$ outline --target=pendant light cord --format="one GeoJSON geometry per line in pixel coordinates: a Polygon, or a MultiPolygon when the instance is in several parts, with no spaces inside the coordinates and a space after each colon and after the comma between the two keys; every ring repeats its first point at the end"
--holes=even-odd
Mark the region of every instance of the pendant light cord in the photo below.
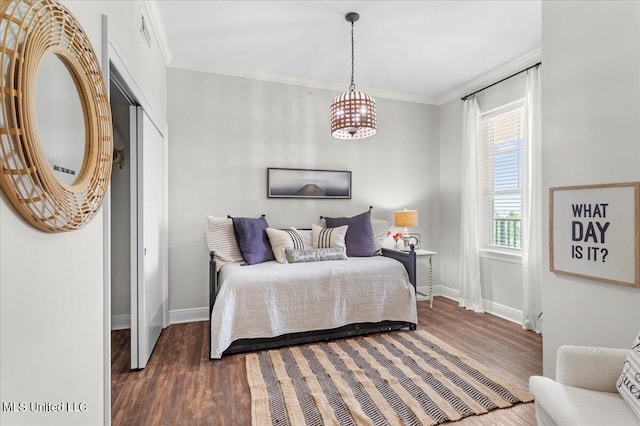
{"type": "Polygon", "coordinates": [[[351,83],[349,87],[350,92],[352,92],[355,90],[354,75],[354,23],[355,22],[351,21],[351,66],[351,83]]]}

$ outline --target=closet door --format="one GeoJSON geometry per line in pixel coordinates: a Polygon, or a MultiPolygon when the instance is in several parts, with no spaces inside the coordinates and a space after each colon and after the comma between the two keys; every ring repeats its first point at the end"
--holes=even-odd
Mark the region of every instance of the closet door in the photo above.
{"type": "Polygon", "coordinates": [[[131,360],[133,369],[145,368],[163,328],[166,303],[166,291],[168,275],[167,266],[167,231],[165,223],[164,152],[164,138],[141,107],[131,107],[132,132],[135,124],[136,137],[132,147],[136,145],[135,161],[137,168],[135,183],[135,200],[137,211],[134,217],[135,229],[132,225],[132,253],[137,253],[137,262],[135,262],[136,285],[132,285],[132,297],[131,360]]]}

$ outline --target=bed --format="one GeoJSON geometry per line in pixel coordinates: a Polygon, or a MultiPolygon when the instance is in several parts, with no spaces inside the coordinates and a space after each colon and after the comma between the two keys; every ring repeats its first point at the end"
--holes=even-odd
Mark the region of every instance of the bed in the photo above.
{"type": "Polygon", "coordinates": [[[381,255],[310,262],[282,263],[274,260],[248,265],[238,262],[225,262],[220,268],[218,252],[210,250],[209,269],[210,317],[211,321],[210,356],[212,360],[231,354],[277,347],[406,328],[415,330],[417,322],[416,296],[416,255],[412,246],[410,252],[380,249],[381,255]]]}

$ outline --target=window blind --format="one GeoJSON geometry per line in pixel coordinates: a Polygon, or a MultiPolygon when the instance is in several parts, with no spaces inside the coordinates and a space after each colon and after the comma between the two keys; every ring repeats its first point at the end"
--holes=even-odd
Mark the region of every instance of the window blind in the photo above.
{"type": "Polygon", "coordinates": [[[482,120],[483,130],[485,165],[485,197],[489,234],[488,244],[514,248],[520,248],[521,189],[522,189],[523,165],[524,108],[520,107],[506,112],[488,117],[482,120]]]}

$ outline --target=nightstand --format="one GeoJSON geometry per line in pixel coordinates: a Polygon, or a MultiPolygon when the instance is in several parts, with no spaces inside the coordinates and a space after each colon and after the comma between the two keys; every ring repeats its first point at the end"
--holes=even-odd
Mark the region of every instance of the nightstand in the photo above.
{"type": "MultiPolygon", "coordinates": [[[[434,307],[433,306],[433,273],[432,262],[433,256],[437,254],[437,252],[430,251],[426,250],[417,249],[415,250],[416,254],[418,263],[425,263],[428,270],[429,298],[430,304],[430,308],[434,307]]],[[[427,296],[427,294],[422,293],[418,290],[416,294],[423,296],[427,296]]],[[[418,274],[422,274],[420,270],[418,270],[418,274]]],[[[427,275],[422,271],[423,276],[427,275]]]]}

